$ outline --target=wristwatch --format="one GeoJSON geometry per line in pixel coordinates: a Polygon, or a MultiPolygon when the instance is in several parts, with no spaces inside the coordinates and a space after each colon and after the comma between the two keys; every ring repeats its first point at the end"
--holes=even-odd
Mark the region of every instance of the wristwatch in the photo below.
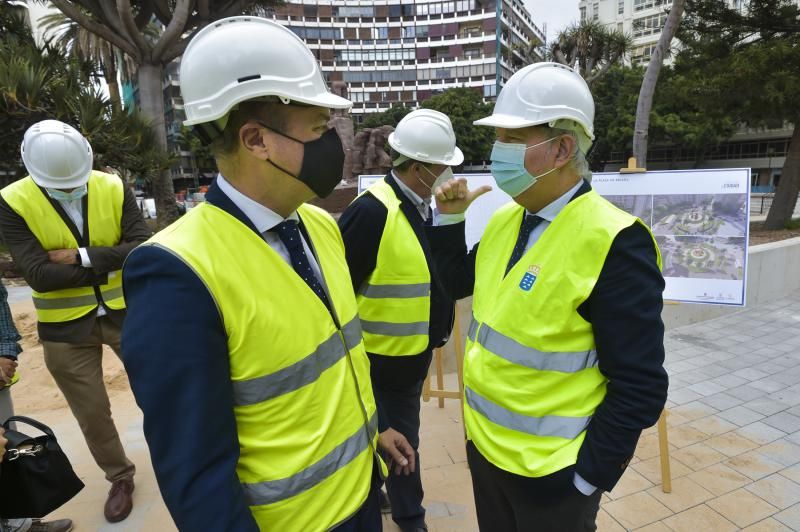
{"type": "Polygon", "coordinates": [[[76,251],[76,256],[75,254],[77,266],[82,264],[82,257],[80,253],[80,251],[76,251]]]}

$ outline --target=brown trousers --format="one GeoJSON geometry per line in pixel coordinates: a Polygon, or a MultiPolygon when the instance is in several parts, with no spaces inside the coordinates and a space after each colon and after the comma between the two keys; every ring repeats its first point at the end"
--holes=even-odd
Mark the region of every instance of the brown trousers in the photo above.
{"type": "Polygon", "coordinates": [[[106,317],[99,317],[95,322],[91,334],[79,343],[71,343],[43,341],[45,364],[65,398],[83,433],[90,451],[96,463],[105,473],[106,479],[112,482],[134,476],[136,466],[127,458],[111,414],[110,403],[103,379],[102,357],[103,353],[103,344],[109,345],[119,357],[121,353],[120,345],[121,329],[106,317]]]}

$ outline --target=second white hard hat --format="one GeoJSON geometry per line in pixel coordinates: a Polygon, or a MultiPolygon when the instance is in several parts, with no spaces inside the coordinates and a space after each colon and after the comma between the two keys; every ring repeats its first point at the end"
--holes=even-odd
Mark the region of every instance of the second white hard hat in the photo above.
{"type": "Polygon", "coordinates": [[[180,67],[180,82],[186,116],[185,126],[215,121],[224,117],[240,102],[266,96],[276,96],[286,103],[293,101],[327,108],[346,109],[353,105],[350,101],[330,92],[315,57],[300,38],[280,24],[263,18],[239,16],[219,20],[202,29],[189,43],[182,57],[180,67]]]}
{"type": "Polygon", "coordinates": [[[571,68],[558,63],[536,63],[517,71],[506,83],[499,95],[492,115],[474,122],[477,125],[512,129],[545,124],[551,127],[562,127],[564,119],[577,123],[581,150],[586,153],[594,140],[593,125],[595,106],[591,92],[585,80],[571,68]]]}
{"type": "Polygon", "coordinates": [[[88,182],[93,167],[93,152],[88,140],[72,126],[56,120],[44,120],[33,125],[26,131],[20,148],[24,165],[35,183],[46,188],[70,189],[82,186],[88,182]]]}
{"type": "Polygon", "coordinates": [[[388,144],[398,153],[412,160],[434,164],[443,164],[449,166],[459,166],[464,160],[463,152],[456,146],[456,139],[451,122],[448,116],[438,111],[427,109],[422,109],[410,112],[398,124],[394,132],[389,135],[388,144]]]}

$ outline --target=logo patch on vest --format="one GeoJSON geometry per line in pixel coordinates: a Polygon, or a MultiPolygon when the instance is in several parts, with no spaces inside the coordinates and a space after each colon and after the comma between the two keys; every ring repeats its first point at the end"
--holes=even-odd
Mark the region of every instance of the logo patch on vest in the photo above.
{"type": "Polygon", "coordinates": [[[524,274],[523,278],[520,282],[519,287],[524,291],[530,291],[534,284],[540,271],[540,265],[532,265],[528,267],[528,272],[524,274]]]}

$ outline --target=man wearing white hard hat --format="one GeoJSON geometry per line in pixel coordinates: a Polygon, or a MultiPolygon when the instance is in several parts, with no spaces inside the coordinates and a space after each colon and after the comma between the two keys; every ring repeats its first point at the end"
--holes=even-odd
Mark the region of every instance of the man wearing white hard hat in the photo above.
{"type": "MultiPolygon", "coordinates": [[[[425,231],[432,219],[431,199],[433,188],[453,178],[452,166],[459,166],[464,159],[448,116],[437,111],[422,109],[406,114],[388,140],[392,150],[393,168],[387,176],[373,185],[353,202],[343,213],[340,222],[353,284],[357,296],[366,349],[371,360],[371,372],[376,401],[386,423],[406,436],[416,451],[419,443],[420,411],[420,393],[430,364],[432,350],[446,343],[453,321],[454,302],[444,293],[434,267],[425,231]]],[[[386,481],[393,519],[405,531],[426,530],[422,483],[418,472],[409,476],[390,475],[386,481]]]]}
{"type": "Polygon", "coordinates": [[[35,124],[26,131],[21,148],[23,162],[30,175],[4,188],[0,193],[0,227],[15,263],[32,289],[38,321],[38,334],[43,346],[45,363],[79,424],[94,459],[112,485],[104,510],[105,518],[113,523],[125,519],[132,510],[135,466],[126,456],[112,418],[102,370],[103,346],[107,345],[120,356],[120,337],[126,309],[122,291],[121,268],[128,254],[151,234],[142,217],[133,194],[117,176],[93,170],[93,152],[87,140],[72,126],[56,120],[46,120],[35,124]]]}
{"type": "Polygon", "coordinates": [[[475,125],[495,127],[497,138],[491,154],[491,170],[498,186],[515,200],[494,213],[479,244],[468,253],[463,234],[463,211],[485,190],[469,191],[464,180],[453,180],[436,190],[437,208],[443,213],[440,227],[433,228],[430,239],[441,271],[453,297],[473,296],[473,318],[469,330],[464,366],[467,449],[480,529],[496,531],[594,531],[602,491],[611,491],[632,459],[641,431],[656,422],[665,404],[668,384],[664,368],[661,259],[653,237],[645,223],[613,206],[592,190],[585,154],[593,142],[594,101],[586,82],[572,69],[552,62],[528,66],[513,75],[501,91],[492,116],[477,121],[475,125]],[[459,291],[459,286],[473,284],[475,290],[459,291]]]}
{"type": "Polygon", "coordinates": [[[179,530],[371,531],[380,529],[379,485],[386,472],[377,448],[388,449],[397,469],[414,470],[414,452],[402,436],[389,430],[380,435],[355,296],[349,278],[341,235],[333,218],[306,201],[329,195],[342,178],[344,152],[336,131],[328,127],[331,109],[348,109],[352,103],[329,92],[314,56],[295,34],[275,22],[256,17],[236,17],[216,21],[193,36],[182,58],[180,76],[187,121],[210,145],[220,172],[202,204],[135,251],[127,261],[123,277],[130,313],[123,335],[124,359],[135,397],[144,414],[144,427],[161,493],[179,530]]]}

